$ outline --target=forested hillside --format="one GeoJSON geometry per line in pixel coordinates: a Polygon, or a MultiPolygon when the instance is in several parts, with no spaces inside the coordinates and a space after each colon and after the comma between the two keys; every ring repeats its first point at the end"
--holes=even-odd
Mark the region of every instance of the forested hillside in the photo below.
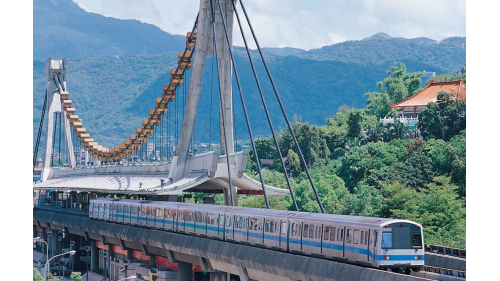
{"type": "Polygon", "coordinates": [[[379,34],[357,41],[349,41],[311,50],[307,52],[298,53],[297,56],[318,60],[329,60],[360,64],[364,65],[371,64],[381,65],[391,63],[403,62],[410,67],[413,71],[422,70],[431,71],[427,69],[415,69],[411,67],[414,63],[431,65],[439,68],[447,73],[454,73],[462,67],[466,65],[466,37],[456,37],[446,38],[440,41],[435,41],[428,38],[420,38],[408,39],[392,37],[386,34],[379,34]]]}
{"type": "MultiPolygon", "coordinates": [[[[131,134],[154,105],[154,99],[161,95],[162,85],[169,82],[169,71],[176,63],[177,52],[184,50],[185,37],[171,35],[154,26],[132,20],[120,20],[86,12],[70,0],[55,0],[47,1],[35,0],[33,4],[34,33],[33,94],[33,134],[36,135],[45,91],[44,72],[44,61],[49,57],[60,59],[65,57],[69,60],[67,80],[71,98],[88,131],[98,138],[98,142],[106,146],[114,146],[131,134]]],[[[384,79],[391,67],[400,60],[406,63],[409,71],[432,71],[438,74],[447,73],[453,74],[465,65],[465,45],[460,46],[461,39],[447,39],[439,44],[430,40],[393,38],[379,35],[369,39],[347,42],[309,51],[293,48],[263,48],[269,67],[288,114],[311,124],[321,124],[342,106],[361,108],[365,106],[367,98],[364,94],[378,89],[372,82],[384,79]],[[427,42],[432,47],[422,46],[421,42],[427,42]],[[450,63],[449,58],[457,58],[450,63]],[[441,58],[445,52],[447,57],[441,58]]],[[[259,137],[270,136],[255,82],[244,49],[235,46],[235,55],[244,93],[254,132],[259,137]]],[[[207,58],[204,81],[195,134],[196,141],[208,141],[209,133],[206,129],[210,124],[208,120],[218,109],[218,99],[217,72],[212,72],[213,59],[207,58]]],[[[255,62],[275,128],[283,127],[284,121],[262,64],[255,62]]],[[[248,139],[240,101],[237,95],[234,100],[238,139],[248,139]]],[[[237,94],[236,81],[233,81],[233,91],[237,94]]],[[[181,98],[184,90],[177,92],[181,98]]],[[[258,52],[252,51],[253,55],[258,56],[258,52]]]]}
{"type": "Polygon", "coordinates": [[[71,0],[33,0],[33,59],[44,61],[49,57],[64,58],[71,60],[86,58],[118,55],[118,56],[134,54],[159,54],[170,51],[177,51],[183,49],[185,45],[185,36],[172,35],[163,31],[158,27],[135,20],[124,20],[108,17],[93,13],[88,13],[71,0]]]}

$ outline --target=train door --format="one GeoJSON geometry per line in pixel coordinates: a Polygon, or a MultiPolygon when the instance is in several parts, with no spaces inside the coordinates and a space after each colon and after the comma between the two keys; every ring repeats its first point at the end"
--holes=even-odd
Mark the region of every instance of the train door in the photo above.
{"type": "Polygon", "coordinates": [[[184,219],[185,211],[179,208],[177,214],[178,212],[177,225],[177,231],[181,232],[185,232],[185,223],[184,219]]]}
{"type": "Polygon", "coordinates": [[[291,220],[290,222],[291,224],[290,228],[289,239],[288,238],[289,245],[288,246],[290,251],[302,251],[302,234],[301,236],[302,230],[302,223],[300,222],[296,222],[291,220]]]}
{"type": "Polygon", "coordinates": [[[156,207],[154,211],[155,211],[155,227],[158,228],[164,228],[164,223],[163,208],[157,207],[156,207]]]}
{"type": "Polygon", "coordinates": [[[346,245],[345,236],[346,227],[345,226],[341,229],[340,234],[340,238],[342,242],[342,257],[345,258],[346,258],[346,253],[345,249],[346,245]]]}
{"type": "Polygon", "coordinates": [[[226,239],[226,236],[224,234],[224,218],[225,218],[224,214],[218,214],[216,218],[217,220],[217,231],[219,238],[224,239],[226,239]]]}
{"type": "Polygon", "coordinates": [[[135,225],[139,224],[138,223],[138,216],[139,216],[138,212],[139,210],[137,206],[136,205],[132,205],[130,208],[131,223],[135,225]]]}
{"type": "Polygon", "coordinates": [[[368,252],[370,262],[375,265],[377,264],[377,231],[375,230],[370,230],[369,249],[369,254],[368,252]]]}
{"type": "Polygon", "coordinates": [[[285,219],[281,221],[281,227],[280,240],[279,247],[285,250],[287,250],[287,243],[286,243],[288,239],[288,223],[285,219]]]}
{"type": "Polygon", "coordinates": [[[141,204],[141,210],[139,220],[139,224],[142,226],[147,226],[147,206],[141,204]]]}
{"type": "Polygon", "coordinates": [[[226,241],[228,239],[234,240],[234,216],[232,215],[226,215],[225,233],[225,237],[226,241]]]}

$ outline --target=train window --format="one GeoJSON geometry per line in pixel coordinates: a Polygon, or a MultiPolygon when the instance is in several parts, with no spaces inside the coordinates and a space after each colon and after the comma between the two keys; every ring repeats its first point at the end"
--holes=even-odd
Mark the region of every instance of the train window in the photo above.
{"type": "Polygon", "coordinates": [[[413,248],[417,248],[421,249],[422,248],[422,244],[421,233],[419,232],[416,232],[412,233],[412,246],[413,248]]]}
{"type": "Polygon", "coordinates": [[[292,236],[296,236],[296,228],[295,223],[292,223],[291,227],[291,231],[290,235],[292,236]]]}
{"type": "Polygon", "coordinates": [[[232,221],[232,217],[228,216],[227,218],[226,225],[227,227],[231,227],[232,223],[231,225],[232,221]]]}
{"type": "Polygon", "coordinates": [[[315,228],[314,230],[314,225],[310,225],[309,230],[309,238],[314,238],[314,232],[315,228]]]}
{"type": "Polygon", "coordinates": [[[156,208],[156,216],[159,218],[163,217],[162,210],[162,208],[156,208]]]}
{"type": "Polygon", "coordinates": [[[392,233],[393,232],[383,232],[382,235],[382,248],[392,248],[392,242],[393,244],[392,238],[393,240],[392,233]]]}
{"type": "Polygon", "coordinates": [[[329,233],[330,227],[326,226],[325,228],[324,226],[324,240],[329,240],[329,233]]]}
{"type": "Polygon", "coordinates": [[[287,231],[288,231],[287,226],[287,222],[282,222],[281,227],[282,225],[281,230],[282,235],[286,235],[287,231]]]}
{"type": "Polygon", "coordinates": [[[274,221],[271,221],[270,224],[270,232],[273,233],[274,233],[274,229],[275,231],[274,226],[274,221]]]}
{"type": "Polygon", "coordinates": [[[360,242],[363,246],[364,242],[364,231],[361,231],[361,237],[360,242]]]}
{"type": "Polygon", "coordinates": [[[304,224],[304,226],[303,237],[307,238],[309,226],[306,224],[304,224]]]}
{"type": "Polygon", "coordinates": [[[331,227],[330,235],[330,239],[331,241],[335,241],[335,235],[336,229],[335,227],[331,227]]]}
{"type": "Polygon", "coordinates": [[[353,232],[353,244],[359,244],[359,239],[360,231],[357,229],[356,228],[353,232]]]}
{"type": "Polygon", "coordinates": [[[341,229],[340,236],[340,240],[343,241],[344,239],[344,229],[341,229]]]}
{"type": "Polygon", "coordinates": [[[365,231],[365,245],[368,245],[368,236],[369,236],[367,231],[366,233],[365,231]]]}
{"type": "Polygon", "coordinates": [[[269,232],[269,221],[266,220],[265,225],[265,232],[269,232]]]}
{"type": "Polygon", "coordinates": [[[351,229],[347,229],[346,239],[346,243],[352,243],[352,231],[351,229]]]}

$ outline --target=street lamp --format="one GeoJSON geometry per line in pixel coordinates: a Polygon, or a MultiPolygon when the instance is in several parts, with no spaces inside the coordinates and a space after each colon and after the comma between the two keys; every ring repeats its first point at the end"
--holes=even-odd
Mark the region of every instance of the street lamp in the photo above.
{"type": "Polygon", "coordinates": [[[50,261],[55,258],[61,256],[68,254],[71,256],[75,254],[76,252],[77,251],[73,250],[71,251],[57,255],[54,256],[48,260],[47,261],[45,265],[45,279],[48,274],[48,266],[50,261]]]}
{"type": "Polygon", "coordinates": [[[47,257],[46,260],[48,260],[49,254],[49,247],[48,242],[47,242],[42,239],[40,238],[42,237],[35,237],[37,238],[33,238],[33,242],[35,243],[36,242],[42,242],[46,244],[47,248],[46,251],[47,249],[47,254],[46,252],[47,257]]]}

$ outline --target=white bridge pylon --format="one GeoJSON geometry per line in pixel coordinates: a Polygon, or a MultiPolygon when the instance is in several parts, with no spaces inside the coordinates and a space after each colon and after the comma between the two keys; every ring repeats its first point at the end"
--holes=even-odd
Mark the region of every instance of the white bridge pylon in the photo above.
{"type": "MultiPolygon", "coordinates": [[[[192,69],[184,115],[179,140],[179,146],[172,161],[169,177],[173,182],[178,181],[190,173],[190,159],[187,158],[189,146],[193,132],[201,91],[206,57],[216,55],[214,40],[216,40],[219,69],[220,86],[222,99],[222,106],[219,113],[221,154],[226,158],[226,151],[230,158],[230,168],[231,176],[238,176],[242,178],[241,167],[238,167],[234,151],[232,93],[232,65],[229,48],[232,48],[233,19],[234,11],[231,0],[219,0],[221,5],[231,46],[228,46],[226,38],[220,10],[216,8],[217,3],[214,4],[215,24],[215,37],[213,32],[212,13],[210,0],[200,0],[200,6],[198,18],[197,36],[193,58],[192,69]],[[225,125],[227,144],[225,140],[223,124],[225,125]],[[224,120],[222,120],[222,111],[224,111],[224,120]]],[[[229,194],[233,194],[233,202],[237,202],[237,192],[236,187],[232,185],[233,190],[229,191],[227,162],[218,161],[217,171],[225,171],[224,181],[213,181],[224,189],[226,202],[230,202],[229,194]]],[[[246,153],[238,153],[243,158],[246,166],[246,153]]]]}
{"type": "Polygon", "coordinates": [[[63,109],[63,102],[58,87],[66,89],[66,60],[52,60],[49,58],[45,63],[46,77],[47,102],[48,104],[46,130],[47,134],[45,151],[43,161],[43,167],[41,177],[42,181],[46,180],[51,177],[51,161],[52,157],[55,157],[55,153],[52,149],[54,141],[53,137],[54,129],[54,113],[60,113],[62,120],[62,129],[64,132],[67,151],[68,162],[70,166],[74,168],[76,165],[75,159],[73,151],[73,146],[71,136],[71,127],[68,119],[63,109]]]}
{"type": "MultiPolygon", "coordinates": [[[[34,189],[78,190],[99,191],[114,193],[143,193],[163,195],[178,195],[185,191],[223,191],[226,205],[237,204],[237,193],[239,188],[243,193],[256,194],[263,191],[261,184],[245,175],[247,156],[246,151],[234,153],[234,143],[232,87],[232,63],[230,53],[232,47],[233,20],[234,10],[231,0],[220,0],[230,44],[228,45],[220,11],[219,12],[217,0],[213,3],[215,18],[215,37],[213,30],[211,5],[210,0],[201,0],[196,31],[195,49],[192,60],[192,70],[182,125],[175,156],[170,163],[159,163],[117,166],[115,165],[99,166],[98,159],[92,159],[98,166],[76,168],[75,157],[73,151],[70,120],[65,114],[63,101],[60,94],[67,94],[65,78],[66,74],[66,60],[47,60],[46,68],[48,103],[47,141],[41,182],[34,184],[34,189]],[[189,147],[193,133],[200,96],[206,57],[218,54],[221,97],[222,105],[219,112],[221,155],[211,152],[188,157],[189,147]],[[49,167],[52,152],[53,118],[53,112],[61,112],[69,163],[72,169],[49,167]],[[229,173],[231,174],[232,190],[229,190],[229,173]],[[226,161],[229,156],[229,169],[226,161]],[[213,50],[216,44],[218,50],[213,50]],[[100,183],[110,183],[105,186],[100,183]]],[[[265,185],[267,195],[289,195],[289,190],[265,185]]],[[[88,158],[93,156],[86,152],[88,158]]]]}

